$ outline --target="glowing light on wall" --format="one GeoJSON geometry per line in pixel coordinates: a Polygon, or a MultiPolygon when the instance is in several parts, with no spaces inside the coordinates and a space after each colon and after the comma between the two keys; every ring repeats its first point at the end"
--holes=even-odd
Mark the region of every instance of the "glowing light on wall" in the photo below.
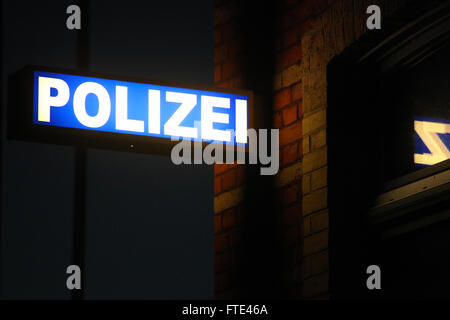
{"type": "Polygon", "coordinates": [[[423,118],[417,118],[414,120],[415,140],[415,147],[414,162],[415,164],[429,166],[446,160],[450,158],[450,121],[448,120],[423,118]]]}

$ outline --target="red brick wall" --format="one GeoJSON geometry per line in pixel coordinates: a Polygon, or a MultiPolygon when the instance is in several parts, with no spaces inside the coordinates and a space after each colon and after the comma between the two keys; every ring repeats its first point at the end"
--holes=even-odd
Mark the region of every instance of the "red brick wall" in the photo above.
{"type": "MultiPolygon", "coordinates": [[[[280,221],[281,281],[281,297],[306,298],[329,298],[328,223],[328,209],[326,125],[326,66],[330,60],[366,32],[365,22],[367,5],[380,4],[384,14],[388,14],[406,0],[381,1],[353,0],[285,0],[274,2],[273,8],[275,12],[274,37],[268,37],[265,41],[274,41],[274,60],[265,66],[273,71],[272,110],[257,110],[270,113],[272,120],[272,128],[280,129],[280,170],[274,180],[275,215],[280,221]]],[[[239,263],[242,240],[242,220],[249,215],[245,208],[246,167],[242,165],[215,165],[215,172],[215,290],[217,298],[240,298],[239,280],[236,275],[241,267],[239,263]]],[[[222,0],[216,2],[215,20],[216,26],[215,49],[215,81],[218,86],[247,89],[252,88],[251,78],[246,72],[246,54],[241,29],[241,22],[249,17],[242,15],[242,1],[222,0]]]]}
{"type": "MultiPolygon", "coordinates": [[[[302,191],[301,168],[302,149],[305,143],[302,139],[302,85],[300,77],[300,68],[302,52],[301,35],[308,27],[307,16],[311,17],[323,9],[324,4],[313,3],[307,4],[292,0],[273,7],[277,10],[276,37],[266,41],[275,41],[275,60],[269,68],[274,67],[273,102],[272,110],[273,128],[280,129],[280,172],[275,180],[276,190],[275,198],[277,215],[281,221],[282,228],[283,286],[286,297],[302,297],[301,289],[302,271],[301,267],[304,229],[301,200],[302,191]]],[[[246,213],[244,207],[243,186],[245,182],[245,165],[215,165],[215,291],[218,298],[240,297],[236,274],[239,262],[240,221],[246,213]]],[[[216,25],[215,48],[215,81],[217,86],[232,88],[247,88],[245,69],[243,63],[243,40],[239,32],[240,22],[240,9],[239,2],[231,1],[217,1],[215,21],[216,25]]]]}
{"type": "MultiPolygon", "coordinates": [[[[243,213],[242,204],[242,185],[244,184],[245,166],[233,164],[215,164],[214,188],[215,200],[215,212],[214,223],[215,243],[214,247],[215,253],[215,292],[217,298],[232,298],[238,296],[237,290],[238,284],[236,272],[239,257],[238,246],[241,240],[240,233],[240,218],[243,213]]],[[[217,86],[228,88],[245,88],[243,66],[242,44],[243,40],[240,33],[239,17],[240,13],[239,3],[231,1],[218,1],[215,13],[215,82],[217,86]]]]}

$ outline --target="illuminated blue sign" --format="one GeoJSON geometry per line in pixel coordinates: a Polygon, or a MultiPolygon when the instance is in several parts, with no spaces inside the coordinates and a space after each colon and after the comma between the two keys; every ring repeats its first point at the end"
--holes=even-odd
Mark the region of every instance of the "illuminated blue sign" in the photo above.
{"type": "Polygon", "coordinates": [[[446,160],[450,158],[450,120],[423,118],[416,117],[414,121],[415,139],[415,147],[414,162],[419,165],[426,166],[435,164],[446,160]]]}
{"type": "Polygon", "coordinates": [[[33,123],[39,125],[71,128],[165,138],[175,137],[210,142],[223,142],[235,144],[246,144],[247,140],[249,96],[222,92],[217,92],[141,83],[38,71],[34,71],[33,108],[33,123]]]}

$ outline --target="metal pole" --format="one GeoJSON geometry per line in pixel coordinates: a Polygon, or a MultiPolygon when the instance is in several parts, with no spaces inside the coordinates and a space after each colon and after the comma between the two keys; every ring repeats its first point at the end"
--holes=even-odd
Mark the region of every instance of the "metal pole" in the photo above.
{"type": "MultiPolygon", "coordinates": [[[[86,178],[87,172],[86,163],[87,161],[86,148],[78,145],[75,149],[75,172],[74,201],[73,236],[73,264],[78,265],[81,271],[81,290],[72,290],[72,300],[81,300],[84,298],[83,291],[85,288],[85,234],[86,212],[86,178]]],[[[81,11],[81,30],[78,30],[77,49],[77,68],[81,71],[88,71],[89,67],[89,0],[80,0],[79,4],[81,11]]]]}
{"type": "MultiPolygon", "coordinates": [[[[4,244],[1,241],[2,237],[3,217],[3,158],[3,128],[4,130],[3,122],[5,121],[3,117],[6,113],[4,109],[3,90],[4,90],[3,79],[3,50],[6,46],[3,45],[3,12],[4,2],[0,2],[0,101],[2,108],[0,111],[1,114],[0,119],[0,269],[3,265],[3,262],[1,258],[2,254],[1,246],[4,244]]],[[[0,289],[2,284],[0,282],[0,289]]]]}

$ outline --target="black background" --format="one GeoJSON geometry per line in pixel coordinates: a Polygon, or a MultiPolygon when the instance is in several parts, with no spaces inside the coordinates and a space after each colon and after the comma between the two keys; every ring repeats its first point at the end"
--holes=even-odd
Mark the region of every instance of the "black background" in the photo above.
{"type": "MultiPolygon", "coordinates": [[[[84,298],[89,299],[207,299],[213,298],[213,167],[200,165],[190,166],[174,166],[168,156],[147,155],[91,149],[87,152],[86,262],[84,298]]],[[[2,78],[2,182],[0,299],[70,299],[71,295],[66,286],[66,267],[71,264],[75,153],[74,148],[6,140],[5,136],[6,88],[7,76],[28,64],[75,69],[77,58],[77,31],[66,29],[66,8],[75,1],[47,1],[34,2],[2,1],[2,78]]],[[[195,6],[186,1],[95,1],[90,4],[89,47],[89,71],[213,86],[214,4],[211,0],[197,1],[195,6]]]]}

